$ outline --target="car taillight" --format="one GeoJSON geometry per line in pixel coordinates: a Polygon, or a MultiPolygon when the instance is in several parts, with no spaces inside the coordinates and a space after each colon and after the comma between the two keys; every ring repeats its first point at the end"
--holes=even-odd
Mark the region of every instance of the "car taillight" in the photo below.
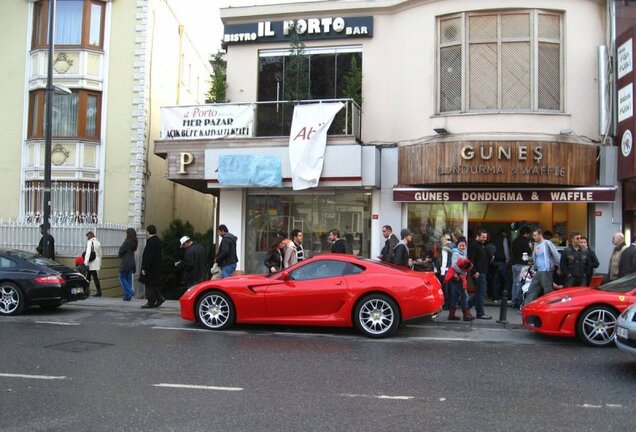
{"type": "Polygon", "coordinates": [[[61,276],[40,276],[42,277],[37,277],[34,279],[37,283],[44,284],[58,284],[62,285],[66,282],[65,281],[61,276]]]}

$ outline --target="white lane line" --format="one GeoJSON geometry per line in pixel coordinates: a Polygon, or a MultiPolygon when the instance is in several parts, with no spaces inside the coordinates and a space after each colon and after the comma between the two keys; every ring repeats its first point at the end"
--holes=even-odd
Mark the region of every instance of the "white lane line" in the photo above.
{"type": "Polygon", "coordinates": [[[471,339],[467,338],[460,338],[440,337],[409,337],[406,339],[413,340],[422,340],[443,341],[471,341],[471,339]]]}
{"type": "Polygon", "coordinates": [[[353,398],[358,398],[377,399],[400,400],[411,400],[416,398],[413,396],[408,396],[392,395],[394,396],[386,395],[375,395],[353,394],[340,394],[340,396],[348,397],[353,398]]]}
{"type": "Polygon", "coordinates": [[[66,326],[77,326],[81,324],[77,323],[61,322],[55,321],[35,321],[36,324],[48,324],[66,326]]]}
{"type": "MultiPolygon", "coordinates": [[[[163,330],[175,330],[182,331],[205,332],[212,332],[212,330],[205,329],[199,328],[189,328],[173,327],[157,326],[153,326],[152,329],[163,330]]],[[[243,331],[227,330],[225,330],[221,333],[226,334],[236,334],[240,335],[247,334],[247,332],[243,331]]]]}
{"type": "Polygon", "coordinates": [[[178,384],[162,383],[157,384],[153,384],[153,386],[158,387],[176,388],[193,389],[211,390],[224,391],[241,391],[245,389],[236,387],[226,387],[212,386],[194,385],[178,384]]]}
{"type": "Polygon", "coordinates": [[[0,377],[15,378],[35,379],[50,380],[64,380],[68,378],[65,376],[59,376],[37,375],[15,374],[1,373],[0,372],[0,377]]]}

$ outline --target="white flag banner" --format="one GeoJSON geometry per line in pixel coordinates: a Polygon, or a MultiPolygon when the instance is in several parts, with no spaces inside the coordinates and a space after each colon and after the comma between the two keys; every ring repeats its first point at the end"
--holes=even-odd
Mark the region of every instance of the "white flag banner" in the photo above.
{"type": "Polygon", "coordinates": [[[296,105],[294,111],[291,128],[289,146],[289,156],[291,168],[293,190],[302,190],[317,186],[322,171],[326,146],[326,140],[327,132],[335,116],[345,103],[323,103],[296,105]]]}

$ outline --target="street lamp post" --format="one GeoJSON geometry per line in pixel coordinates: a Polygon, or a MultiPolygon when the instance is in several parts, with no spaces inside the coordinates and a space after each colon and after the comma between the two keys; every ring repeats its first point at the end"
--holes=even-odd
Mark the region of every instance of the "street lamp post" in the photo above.
{"type": "Polygon", "coordinates": [[[55,18],[56,0],[49,0],[48,35],[48,63],[46,93],[46,105],[44,167],[43,216],[43,256],[49,258],[51,255],[50,247],[51,248],[49,235],[50,225],[51,201],[51,161],[52,139],[52,100],[54,88],[53,83],[53,65],[54,43],[54,34],[55,18]]]}

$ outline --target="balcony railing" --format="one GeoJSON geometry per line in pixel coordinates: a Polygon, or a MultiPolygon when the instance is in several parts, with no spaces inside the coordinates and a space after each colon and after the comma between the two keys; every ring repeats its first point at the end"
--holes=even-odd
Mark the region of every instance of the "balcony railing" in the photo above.
{"type": "MultiPolygon", "coordinates": [[[[361,107],[352,99],[314,99],[312,100],[288,101],[261,101],[252,103],[256,105],[255,116],[254,136],[259,137],[288,136],[290,133],[292,120],[293,116],[294,106],[299,104],[344,102],[344,106],[335,117],[328,131],[328,135],[338,135],[353,136],[359,143],[361,139],[361,107]]],[[[249,105],[244,103],[231,105],[249,105]]]]}

